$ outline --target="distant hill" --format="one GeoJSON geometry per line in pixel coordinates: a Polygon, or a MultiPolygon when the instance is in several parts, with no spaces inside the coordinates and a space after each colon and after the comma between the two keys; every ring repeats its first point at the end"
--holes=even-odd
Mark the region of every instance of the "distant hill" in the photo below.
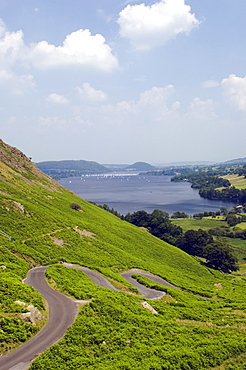
{"type": "Polygon", "coordinates": [[[145,162],[137,162],[133,164],[126,167],[125,170],[128,171],[148,171],[156,169],[157,168],[145,162]]]}
{"type": "Polygon", "coordinates": [[[60,178],[78,176],[89,174],[97,174],[110,172],[110,170],[104,166],[94,161],[78,160],[64,160],[60,161],[52,161],[40,162],[36,164],[38,168],[48,175],[54,178],[60,178]]]}
{"type": "Polygon", "coordinates": [[[102,165],[94,161],[78,160],[63,160],[59,161],[48,161],[36,163],[36,165],[41,171],[55,179],[67,177],[72,177],[90,174],[98,174],[107,173],[113,171],[149,171],[154,170],[157,168],[145,162],[137,162],[131,165],[116,165],[118,164],[110,165],[102,165]]]}
{"type": "Polygon", "coordinates": [[[231,160],[229,160],[225,162],[222,163],[226,165],[231,165],[236,164],[234,165],[246,164],[246,157],[242,158],[239,158],[231,160]]]}

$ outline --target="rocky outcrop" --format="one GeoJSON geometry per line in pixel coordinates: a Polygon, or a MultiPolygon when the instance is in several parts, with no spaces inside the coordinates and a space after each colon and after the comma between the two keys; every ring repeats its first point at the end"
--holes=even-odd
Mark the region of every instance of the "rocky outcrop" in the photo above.
{"type": "Polygon", "coordinates": [[[33,325],[37,325],[39,321],[40,321],[44,318],[40,311],[33,305],[32,304],[28,305],[24,302],[19,301],[15,301],[15,303],[20,305],[24,307],[28,310],[28,312],[22,313],[20,316],[20,318],[24,320],[25,322],[29,322],[33,324],[33,325]]]}

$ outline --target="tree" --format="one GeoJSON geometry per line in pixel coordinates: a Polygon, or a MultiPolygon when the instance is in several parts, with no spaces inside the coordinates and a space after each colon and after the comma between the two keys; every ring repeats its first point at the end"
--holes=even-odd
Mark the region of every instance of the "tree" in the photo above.
{"type": "Polygon", "coordinates": [[[150,216],[146,211],[142,210],[143,211],[138,211],[133,213],[133,214],[128,213],[125,217],[125,221],[129,222],[137,226],[142,227],[148,227],[150,216]]]}
{"type": "Polygon", "coordinates": [[[237,261],[229,247],[218,241],[217,241],[207,245],[204,249],[203,255],[207,260],[207,265],[212,268],[218,270],[219,270],[225,273],[229,273],[233,271],[237,271],[238,270],[237,261]]]}
{"type": "Polygon", "coordinates": [[[81,209],[80,205],[79,205],[76,203],[72,203],[71,205],[70,203],[70,208],[71,208],[78,211],[81,209]]]}
{"type": "Polygon", "coordinates": [[[189,230],[185,232],[184,236],[182,236],[178,238],[175,244],[177,247],[183,250],[187,253],[191,255],[199,256],[203,256],[203,250],[206,245],[212,243],[213,241],[213,237],[207,232],[204,230],[200,229],[197,231],[193,230],[189,230]]]}
{"type": "Polygon", "coordinates": [[[225,207],[221,207],[220,210],[221,214],[225,216],[227,216],[228,212],[227,208],[225,207]]]}
{"type": "Polygon", "coordinates": [[[232,227],[238,224],[239,223],[239,219],[238,218],[235,214],[228,214],[226,218],[226,221],[230,227],[232,227]]]}
{"type": "Polygon", "coordinates": [[[171,217],[173,219],[183,218],[187,218],[189,217],[188,214],[187,214],[184,212],[176,211],[176,213],[175,211],[171,217]]]}

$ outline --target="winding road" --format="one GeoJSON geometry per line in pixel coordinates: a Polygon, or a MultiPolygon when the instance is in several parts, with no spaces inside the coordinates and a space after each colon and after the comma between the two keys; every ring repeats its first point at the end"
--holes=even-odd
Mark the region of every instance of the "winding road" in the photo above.
{"type": "MultiPolygon", "coordinates": [[[[46,326],[37,334],[31,339],[15,350],[0,358],[0,370],[26,370],[34,359],[47,349],[47,348],[61,339],[68,328],[74,321],[78,312],[78,302],[56,291],[49,286],[45,279],[46,267],[36,267],[29,271],[28,276],[24,282],[29,285],[33,286],[37,291],[41,293],[48,304],[49,308],[49,320],[46,326]]],[[[131,277],[132,274],[137,273],[163,285],[171,287],[175,287],[159,277],[141,271],[136,269],[121,274],[125,279],[138,289],[142,296],[148,299],[159,299],[166,293],[145,287],[131,277]]],[[[87,268],[66,263],[62,263],[65,267],[74,268],[81,270],[86,274],[98,285],[116,291],[117,290],[108,280],[98,273],[87,268]]]]}

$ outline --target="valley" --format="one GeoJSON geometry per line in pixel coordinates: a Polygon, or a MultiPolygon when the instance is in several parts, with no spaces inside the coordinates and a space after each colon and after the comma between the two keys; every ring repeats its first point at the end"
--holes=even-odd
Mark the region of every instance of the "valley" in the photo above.
{"type": "Polygon", "coordinates": [[[34,288],[23,283],[30,269],[45,265],[45,277],[51,287],[75,300],[91,301],[79,307],[77,318],[59,342],[52,345],[29,365],[31,370],[48,369],[125,369],[149,370],[169,369],[209,369],[220,366],[226,369],[237,368],[242,370],[246,351],[245,330],[246,326],[245,277],[240,271],[232,274],[225,274],[205,266],[195,257],[152,235],[144,229],[127,222],[77,196],[40,171],[22,152],[0,141],[1,164],[0,193],[1,231],[10,236],[10,240],[0,234],[0,261],[1,295],[0,318],[1,327],[0,340],[1,360],[9,353],[39,332],[47,320],[47,304],[34,288]],[[133,269],[136,273],[132,276],[140,283],[165,293],[160,299],[150,300],[141,296],[136,288],[121,275],[133,269]],[[66,267],[65,263],[77,265],[100,273],[115,287],[115,291],[97,285],[81,270],[66,267]],[[18,301],[35,306],[46,319],[35,324],[21,319],[21,314],[27,312],[26,306],[21,306],[18,301]],[[138,271],[157,276],[169,282],[170,286],[163,286],[149,279],[150,275],[142,276],[138,271]],[[158,313],[153,313],[142,305],[145,301],[158,313]],[[70,204],[78,204],[78,209],[70,208],[70,204]]]}

